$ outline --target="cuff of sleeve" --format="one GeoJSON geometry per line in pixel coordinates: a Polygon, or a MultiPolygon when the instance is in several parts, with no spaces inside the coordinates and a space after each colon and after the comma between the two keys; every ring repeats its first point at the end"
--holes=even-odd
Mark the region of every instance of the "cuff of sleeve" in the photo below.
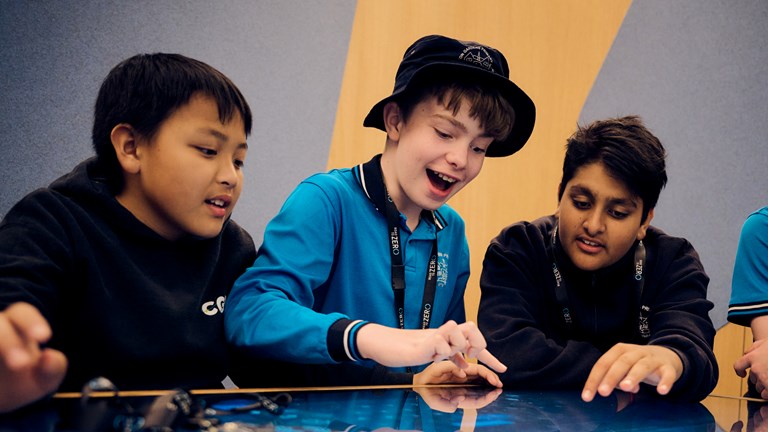
{"type": "Polygon", "coordinates": [[[357,347],[357,332],[364,326],[368,324],[367,321],[342,318],[333,323],[328,331],[327,338],[327,344],[329,353],[332,359],[337,362],[350,361],[357,361],[364,360],[357,347]]]}

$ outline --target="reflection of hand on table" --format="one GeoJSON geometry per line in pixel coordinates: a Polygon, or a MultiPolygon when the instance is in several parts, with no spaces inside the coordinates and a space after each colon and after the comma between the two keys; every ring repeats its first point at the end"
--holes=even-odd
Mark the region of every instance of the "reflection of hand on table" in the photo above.
{"type": "Polygon", "coordinates": [[[413,380],[413,385],[442,384],[465,384],[469,383],[486,384],[486,383],[495,387],[502,387],[502,383],[497,374],[481,364],[467,363],[464,359],[464,368],[457,366],[458,361],[440,361],[431,364],[421,372],[414,375],[413,380]]]}
{"type": "Polygon", "coordinates": [[[495,401],[502,392],[502,389],[454,387],[416,387],[414,389],[430,408],[434,410],[448,413],[452,413],[459,409],[480,409],[495,401]]]}
{"type": "MultiPolygon", "coordinates": [[[[768,432],[768,404],[764,404],[759,402],[748,402],[748,415],[746,431],[755,432],[768,432]]],[[[731,432],[738,432],[742,431],[744,426],[742,421],[736,421],[730,429],[731,432]]]]}
{"type": "Polygon", "coordinates": [[[627,407],[633,403],[634,399],[634,394],[621,391],[616,391],[615,393],[617,404],[616,413],[620,412],[627,407]]]}

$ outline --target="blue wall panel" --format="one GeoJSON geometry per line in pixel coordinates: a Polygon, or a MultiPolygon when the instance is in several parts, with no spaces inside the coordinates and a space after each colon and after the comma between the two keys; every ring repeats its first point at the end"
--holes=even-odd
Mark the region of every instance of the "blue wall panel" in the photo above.
{"type": "Polygon", "coordinates": [[[668,186],[662,193],[653,224],[672,234],[688,238],[696,248],[711,279],[708,297],[716,304],[711,316],[717,328],[725,324],[734,256],[742,222],[750,212],[768,203],[768,73],[768,2],[760,0],[675,0],[634,0],[628,12],[580,116],[581,123],[609,116],[640,114],[668,149],[668,186]]]}

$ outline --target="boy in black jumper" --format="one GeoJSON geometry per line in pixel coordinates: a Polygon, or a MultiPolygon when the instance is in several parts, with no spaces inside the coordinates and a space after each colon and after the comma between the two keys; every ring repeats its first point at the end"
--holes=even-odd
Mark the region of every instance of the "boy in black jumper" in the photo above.
{"type": "Polygon", "coordinates": [[[598,394],[608,396],[615,388],[636,394],[643,383],[655,387],[659,394],[690,400],[702,400],[717,384],[718,370],[712,348],[715,331],[707,313],[713,306],[706,298],[708,278],[692,245],[684,239],[670,236],[650,225],[659,194],[666,182],[664,147],[636,116],[598,121],[580,129],[568,140],[556,213],[531,222],[520,222],[507,227],[491,243],[486,253],[480,282],[482,291],[478,325],[488,341],[488,347],[509,369],[500,376],[506,386],[522,388],[582,388],[582,399],[590,401],[598,394]]]}
{"type": "Polygon", "coordinates": [[[92,141],[96,155],[50,185],[26,196],[8,212],[0,228],[0,412],[14,410],[58,390],[77,391],[93,377],[105,376],[121,390],[184,387],[219,387],[229,372],[230,359],[223,329],[223,306],[233,282],[256,257],[252,238],[230,218],[242,190],[244,163],[252,120],[250,108],[239,90],[228,78],[207,64],[176,54],[136,55],[115,66],[103,82],[95,106],[92,141]]]}

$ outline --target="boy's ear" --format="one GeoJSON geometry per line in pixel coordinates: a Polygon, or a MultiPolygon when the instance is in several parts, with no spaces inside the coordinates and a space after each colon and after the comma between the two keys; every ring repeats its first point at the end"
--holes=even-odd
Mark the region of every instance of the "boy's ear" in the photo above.
{"type": "Polygon", "coordinates": [[[396,142],[399,140],[400,129],[402,125],[402,114],[400,108],[396,102],[389,102],[384,107],[383,112],[385,128],[389,139],[396,142]]]}
{"type": "Polygon", "coordinates": [[[140,171],[140,162],[137,152],[138,146],[137,139],[137,135],[134,129],[130,124],[122,123],[115,126],[112,130],[110,136],[112,144],[116,154],[117,159],[122,168],[126,173],[135,174],[140,171]]]}
{"type": "Polygon", "coordinates": [[[647,229],[651,222],[654,216],[654,208],[652,208],[648,213],[648,214],[645,220],[641,225],[639,228],[637,236],[637,240],[643,240],[646,235],[646,233],[647,229]]]}
{"type": "Polygon", "coordinates": [[[559,197],[557,201],[557,207],[555,212],[554,215],[559,220],[561,202],[563,197],[559,196],[560,186],[558,186],[558,190],[556,192],[559,197]]]}

